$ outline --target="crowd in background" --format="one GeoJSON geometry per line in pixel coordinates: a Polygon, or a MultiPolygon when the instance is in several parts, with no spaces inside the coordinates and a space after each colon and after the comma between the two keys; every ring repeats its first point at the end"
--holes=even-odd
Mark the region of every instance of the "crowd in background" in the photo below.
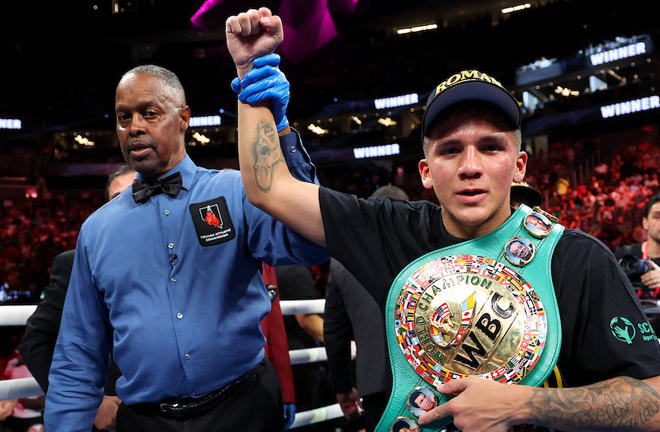
{"type": "Polygon", "coordinates": [[[56,255],[65,250],[75,248],[78,232],[82,223],[101,202],[91,199],[87,199],[88,193],[78,199],[70,199],[64,194],[55,194],[49,198],[27,198],[23,200],[4,200],[0,209],[0,245],[0,302],[9,303],[37,303],[43,290],[47,283],[50,272],[50,265],[56,255]]]}
{"type": "MultiPolygon", "coordinates": [[[[632,135],[627,138],[638,141],[620,143],[608,149],[604,146],[597,148],[585,141],[577,142],[567,140],[551,144],[547,151],[539,151],[529,159],[526,181],[539,190],[544,198],[543,205],[547,211],[554,213],[566,227],[580,229],[597,237],[614,251],[621,245],[641,240],[645,234],[641,229],[642,210],[647,198],[659,190],[660,144],[653,127],[641,139],[632,135]],[[582,173],[582,180],[574,174],[578,171],[582,173]]],[[[0,209],[0,268],[0,288],[11,298],[10,292],[17,291],[21,293],[18,299],[0,297],[6,303],[36,303],[48,279],[50,263],[58,253],[75,247],[78,231],[82,223],[102,202],[103,197],[88,193],[77,199],[68,194],[51,191],[35,199],[4,200],[0,209]]],[[[323,185],[367,198],[378,186],[397,182],[396,174],[376,165],[362,165],[343,169],[335,167],[326,171],[321,166],[319,176],[323,185]]],[[[414,200],[427,197],[418,182],[413,186],[407,184],[402,186],[414,200]]]]}
{"type": "Polygon", "coordinates": [[[623,245],[644,241],[646,235],[641,226],[644,207],[649,197],[659,191],[658,167],[660,167],[660,148],[654,133],[639,141],[623,142],[615,146],[608,157],[598,161],[585,160],[582,146],[573,142],[559,143],[543,157],[531,158],[528,170],[527,181],[536,187],[545,198],[544,207],[558,217],[560,222],[568,228],[580,229],[598,238],[613,251],[623,245]],[[584,180],[580,182],[574,180],[576,171],[582,172],[584,180]]]}

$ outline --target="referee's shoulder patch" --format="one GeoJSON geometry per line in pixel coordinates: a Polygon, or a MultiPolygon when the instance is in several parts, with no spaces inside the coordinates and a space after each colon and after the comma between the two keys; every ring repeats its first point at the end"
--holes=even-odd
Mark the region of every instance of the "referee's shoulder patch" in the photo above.
{"type": "Polygon", "coordinates": [[[235,238],[235,230],[230,216],[225,197],[221,196],[204,202],[190,204],[189,208],[200,245],[205,247],[212,246],[230,241],[235,238]]]}

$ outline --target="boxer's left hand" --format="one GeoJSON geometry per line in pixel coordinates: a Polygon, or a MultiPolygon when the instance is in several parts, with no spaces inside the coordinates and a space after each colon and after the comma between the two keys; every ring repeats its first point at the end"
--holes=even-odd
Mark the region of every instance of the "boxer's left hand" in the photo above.
{"type": "Polygon", "coordinates": [[[518,390],[526,386],[508,386],[478,377],[468,377],[462,379],[452,380],[436,387],[439,392],[445,394],[452,394],[456,396],[419,417],[419,424],[427,424],[448,416],[453,416],[455,426],[465,432],[507,432],[512,424],[516,405],[521,405],[514,397],[518,390]]]}

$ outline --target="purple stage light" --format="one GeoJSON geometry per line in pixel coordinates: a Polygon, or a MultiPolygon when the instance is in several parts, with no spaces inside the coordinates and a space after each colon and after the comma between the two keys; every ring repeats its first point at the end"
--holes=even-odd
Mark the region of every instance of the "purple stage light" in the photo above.
{"type": "MultiPolygon", "coordinates": [[[[294,63],[299,63],[336,37],[338,33],[332,15],[332,11],[354,11],[358,0],[280,0],[278,5],[277,0],[268,6],[281,17],[284,25],[285,40],[277,50],[281,55],[294,63]]],[[[231,5],[236,6],[235,2],[228,0],[206,0],[193,15],[190,19],[193,26],[198,29],[210,28],[218,28],[223,19],[218,19],[224,11],[229,15],[234,12],[231,5]]]]}
{"type": "Polygon", "coordinates": [[[215,7],[225,0],[206,0],[200,7],[193,15],[190,19],[191,23],[197,28],[201,28],[200,17],[206,12],[215,7]]]}
{"type": "Polygon", "coordinates": [[[282,55],[294,63],[299,63],[335,37],[337,32],[334,22],[328,8],[328,0],[283,0],[278,13],[283,20],[285,39],[278,50],[282,55]]]}

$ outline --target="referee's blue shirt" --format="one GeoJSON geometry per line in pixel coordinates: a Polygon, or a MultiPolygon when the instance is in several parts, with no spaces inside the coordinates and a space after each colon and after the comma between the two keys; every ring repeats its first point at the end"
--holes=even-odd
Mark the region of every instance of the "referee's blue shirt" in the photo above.
{"type": "MultiPolygon", "coordinates": [[[[167,174],[181,172],[184,187],[176,199],[160,193],[142,204],[135,204],[130,188],[92,214],[81,227],[72,274],[50,372],[45,414],[45,428],[50,432],[90,431],[102,395],[111,349],[123,375],[116,383],[117,395],[127,404],[158,402],[169,397],[197,397],[220,388],[255,367],[263,358],[265,341],[259,322],[270,311],[270,300],[261,278],[261,260],[273,266],[296,263],[313,266],[329,259],[325,249],[311,243],[247,202],[239,171],[219,172],[198,167],[187,157],[167,174]]],[[[293,174],[308,181],[316,178],[314,169],[295,132],[281,137],[281,145],[293,174]]]]}

